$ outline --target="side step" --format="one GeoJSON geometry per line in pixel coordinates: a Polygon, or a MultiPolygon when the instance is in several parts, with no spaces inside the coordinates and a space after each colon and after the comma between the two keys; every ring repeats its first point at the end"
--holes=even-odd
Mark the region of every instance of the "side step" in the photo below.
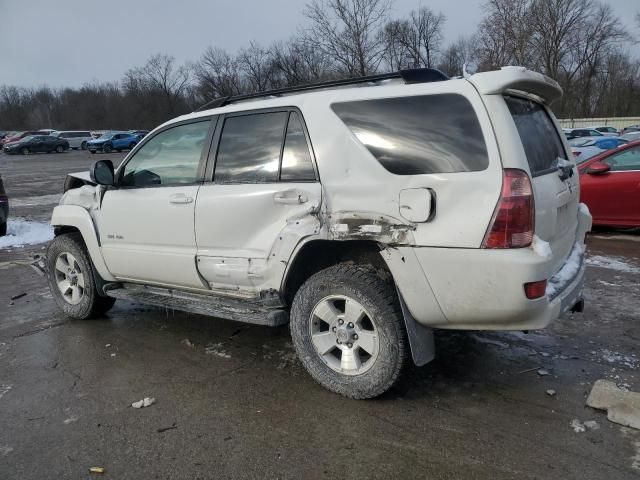
{"type": "Polygon", "coordinates": [[[109,284],[104,287],[105,294],[116,299],[122,299],[199,314],[265,326],[279,326],[288,323],[288,312],[281,309],[268,308],[256,301],[246,300],[194,293],[171,289],[131,284],[109,284]]]}

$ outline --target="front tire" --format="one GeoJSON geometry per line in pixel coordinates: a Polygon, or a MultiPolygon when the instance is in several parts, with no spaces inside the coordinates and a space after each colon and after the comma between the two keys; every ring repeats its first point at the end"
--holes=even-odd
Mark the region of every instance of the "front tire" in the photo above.
{"type": "Polygon", "coordinates": [[[63,153],[64,151],[64,147],[62,145],[58,145],[55,150],[57,154],[58,153],[63,153]]]}
{"type": "Polygon", "coordinates": [[[50,244],[47,251],[48,280],[51,293],[58,307],[69,317],[76,319],[86,319],[99,317],[108,311],[115,303],[115,299],[108,297],[103,297],[98,294],[94,277],[92,264],[84,243],[79,233],[71,233],[57,236],[50,244]]]}
{"type": "Polygon", "coordinates": [[[85,141],[83,141],[80,148],[82,149],[80,150],[86,150],[87,148],[87,142],[85,141]]]}
{"type": "Polygon", "coordinates": [[[302,363],[313,378],[321,385],[329,390],[354,399],[366,399],[381,395],[397,382],[408,365],[409,352],[408,341],[400,306],[394,285],[385,279],[369,265],[338,264],[316,273],[305,282],[296,294],[292,305],[290,327],[293,344],[302,363]]]}
{"type": "Polygon", "coordinates": [[[112,150],[112,146],[109,144],[105,144],[103,147],[103,153],[107,154],[111,152],[112,150]]]}
{"type": "Polygon", "coordinates": [[[22,155],[27,155],[31,152],[30,151],[27,147],[25,147],[20,150],[20,151],[22,155]]]}

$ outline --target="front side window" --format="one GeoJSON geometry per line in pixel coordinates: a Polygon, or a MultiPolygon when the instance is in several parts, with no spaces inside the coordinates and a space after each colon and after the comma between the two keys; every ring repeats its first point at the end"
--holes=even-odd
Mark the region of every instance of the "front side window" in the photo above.
{"type": "MultiPolygon", "coordinates": [[[[558,165],[558,159],[567,159],[561,139],[555,125],[543,106],[528,99],[506,96],[505,100],[519,134],[532,175],[534,176],[554,171],[558,165]]],[[[580,136],[580,130],[573,130],[573,136],[580,136]]]]}
{"type": "Polygon", "coordinates": [[[201,156],[209,128],[210,120],[177,126],[161,132],[156,135],[142,146],[125,166],[120,184],[124,186],[144,187],[155,185],[174,185],[194,183],[199,180],[198,173],[201,156]]]}
{"type": "Polygon", "coordinates": [[[276,182],[278,177],[280,158],[285,126],[289,112],[272,112],[245,115],[226,118],[222,131],[215,166],[214,180],[218,183],[261,183],[276,182]]]}
{"type": "Polygon", "coordinates": [[[400,175],[410,175],[478,171],[486,169],[489,163],[487,150],[480,124],[472,105],[465,97],[455,94],[431,95],[359,101],[333,104],[331,108],[347,126],[355,136],[389,172],[400,175]]]}
{"type": "Polygon", "coordinates": [[[605,163],[611,166],[611,171],[627,171],[640,170],[640,147],[634,147],[613,155],[605,160],[605,163]]]}

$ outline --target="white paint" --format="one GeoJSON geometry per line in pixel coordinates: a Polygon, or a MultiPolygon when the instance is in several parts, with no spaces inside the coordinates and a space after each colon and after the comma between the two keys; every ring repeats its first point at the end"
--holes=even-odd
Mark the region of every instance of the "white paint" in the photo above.
{"type": "Polygon", "coordinates": [[[53,239],[53,229],[48,223],[30,221],[22,219],[10,219],[8,221],[8,228],[7,235],[0,238],[0,248],[17,247],[22,247],[26,245],[33,245],[47,242],[53,239]]]}

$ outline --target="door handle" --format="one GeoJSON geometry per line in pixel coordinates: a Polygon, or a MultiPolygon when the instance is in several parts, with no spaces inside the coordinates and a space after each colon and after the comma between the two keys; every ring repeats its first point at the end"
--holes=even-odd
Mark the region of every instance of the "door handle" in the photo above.
{"type": "Polygon", "coordinates": [[[185,195],[186,194],[174,194],[169,197],[169,203],[174,204],[189,204],[193,202],[193,198],[185,195]]]}
{"type": "Polygon", "coordinates": [[[288,190],[284,191],[275,193],[273,198],[275,203],[288,204],[302,204],[308,202],[308,197],[305,192],[300,191],[296,190],[288,190]]]}

